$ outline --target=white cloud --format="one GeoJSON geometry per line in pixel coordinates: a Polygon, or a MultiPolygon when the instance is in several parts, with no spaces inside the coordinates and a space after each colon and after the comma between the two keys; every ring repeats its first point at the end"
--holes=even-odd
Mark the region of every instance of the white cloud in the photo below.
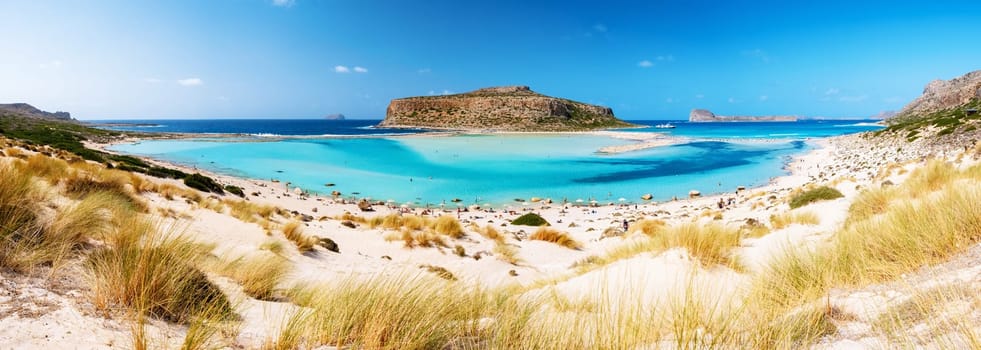
{"type": "Polygon", "coordinates": [[[272,4],[275,6],[284,7],[290,7],[294,5],[295,4],[295,0],[272,0],[272,4]]]}
{"type": "Polygon", "coordinates": [[[422,69],[418,69],[417,72],[419,74],[427,74],[432,72],[433,71],[429,68],[420,68],[422,69]]]}
{"type": "Polygon", "coordinates": [[[639,62],[638,63],[637,65],[642,68],[649,68],[653,66],[655,64],[649,60],[643,60],[639,62]]]}
{"type": "Polygon", "coordinates": [[[846,102],[861,102],[867,99],[869,95],[859,95],[855,96],[843,96],[839,97],[839,101],[846,102]]]}
{"type": "Polygon", "coordinates": [[[762,101],[766,101],[768,100],[768,96],[766,95],[761,95],[760,97],[759,95],[759,100],[762,101]]]}
{"type": "Polygon", "coordinates": [[[757,48],[752,50],[746,50],[742,51],[742,55],[748,57],[755,58],[760,60],[764,63],[769,63],[770,58],[766,52],[762,50],[757,48]]]}
{"type": "Polygon", "coordinates": [[[591,28],[597,32],[599,32],[604,33],[608,31],[608,28],[604,25],[600,23],[596,24],[591,28]]]}
{"type": "Polygon", "coordinates": [[[180,79],[176,81],[180,85],[188,87],[197,86],[203,85],[204,83],[202,79],[194,77],[190,78],[180,79]]]}
{"type": "Polygon", "coordinates": [[[351,70],[347,67],[342,65],[338,65],[334,67],[334,72],[339,73],[349,73],[350,71],[351,70]]]}
{"type": "Polygon", "coordinates": [[[356,66],[353,68],[354,72],[361,73],[365,73],[369,71],[366,68],[358,66],[356,66]]]}
{"type": "Polygon", "coordinates": [[[150,77],[151,78],[146,78],[145,77],[144,82],[152,84],[157,84],[162,82],[162,80],[158,78],[154,78],[150,77]]]}
{"type": "Polygon", "coordinates": [[[38,65],[40,69],[58,69],[62,67],[63,63],[62,61],[58,60],[54,60],[47,62],[43,62],[38,65]]]}
{"type": "Polygon", "coordinates": [[[829,96],[833,95],[837,95],[840,91],[839,89],[835,88],[828,88],[824,93],[824,95],[829,96]]]}

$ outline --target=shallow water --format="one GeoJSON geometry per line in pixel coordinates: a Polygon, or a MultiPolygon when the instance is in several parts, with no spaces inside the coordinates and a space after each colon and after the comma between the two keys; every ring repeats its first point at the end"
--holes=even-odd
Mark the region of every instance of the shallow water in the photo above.
{"type": "Polygon", "coordinates": [[[613,201],[621,197],[637,202],[644,193],[652,193],[657,200],[684,196],[692,188],[705,192],[730,191],[739,185],[750,186],[765,184],[771,177],[783,175],[782,164],[792,155],[809,148],[803,141],[750,144],[715,142],[699,142],[614,155],[599,155],[594,152],[600,147],[627,141],[594,136],[565,137],[543,136],[462,136],[458,137],[441,137],[330,139],[301,139],[272,142],[152,141],[112,147],[117,151],[145,155],[223,173],[253,178],[288,181],[307,190],[325,193],[335,189],[348,195],[354,192],[376,199],[438,204],[458,197],[469,203],[508,204],[515,198],[550,197],[554,199],[613,201]],[[335,183],[336,187],[325,187],[325,183],[335,183]]]}
{"type": "MultiPolygon", "coordinates": [[[[627,144],[631,141],[596,135],[548,135],[536,134],[328,138],[289,139],[263,142],[221,139],[181,140],[157,140],[112,146],[115,151],[147,156],[222,173],[244,177],[289,182],[306,190],[322,193],[338,190],[346,196],[370,197],[375,200],[411,201],[418,205],[448,203],[456,197],[468,204],[521,205],[513,199],[550,198],[554,200],[616,202],[622,197],[628,202],[638,202],[643,194],[651,193],[657,201],[686,196],[689,190],[695,189],[707,194],[732,191],[738,186],[758,186],[786,173],[784,166],[793,155],[802,154],[812,147],[803,137],[836,135],[870,129],[865,126],[837,126],[833,123],[763,123],[722,123],[693,126],[681,125],[671,133],[695,138],[690,143],[617,154],[600,154],[596,151],[606,146],[627,144]],[[770,135],[751,142],[736,142],[732,140],[763,134],[770,135]],[[775,134],[794,134],[798,137],[779,136],[775,134]],[[722,137],[729,138],[728,142],[715,140],[722,137]],[[335,183],[336,187],[326,187],[325,183],[335,183]]],[[[851,120],[840,125],[855,124],[851,120]]]]}

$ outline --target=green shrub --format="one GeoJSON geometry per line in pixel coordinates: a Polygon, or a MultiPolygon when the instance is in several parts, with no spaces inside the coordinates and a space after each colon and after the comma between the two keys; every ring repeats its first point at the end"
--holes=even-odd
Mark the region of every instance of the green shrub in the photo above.
{"type": "Polygon", "coordinates": [[[512,225],[538,226],[550,226],[550,224],[543,218],[539,215],[534,213],[528,213],[519,217],[511,222],[512,225]]]}
{"type": "Polygon", "coordinates": [[[221,194],[225,193],[222,186],[215,182],[212,178],[197,173],[189,175],[183,179],[184,184],[192,188],[205,192],[211,192],[221,194]]]}
{"type": "Polygon", "coordinates": [[[224,185],[224,190],[228,192],[243,198],[245,197],[245,194],[242,188],[237,186],[231,185],[224,185]]]}
{"type": "Polygon", "coordinates": [[[825,186],[822,186],[817,188],[804,192],[791,198],[789,205],[793,209],[801,207],[817,201],[837,199],[844,196],[836,189],[825,186]]]}

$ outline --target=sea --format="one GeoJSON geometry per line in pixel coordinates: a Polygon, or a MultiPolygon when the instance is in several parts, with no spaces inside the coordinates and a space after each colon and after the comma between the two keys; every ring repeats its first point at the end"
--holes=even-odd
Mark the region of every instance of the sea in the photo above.
{"type": "Polygon", "coordinates": [[[199,138],[142,141],[111,146],[110,150],[156,159],[223,174],[253,179],[276,180],[315,193],[341,192],[343,196],[422,206],[478,205],[501,207],[528,206],[530,197],[549,198],[556,202],[639,203],[643,194],[651,194],[657,202],[685,196],[692,189],[706,194],[733,192],[737,186],[757,187],[788,173],[786,166],[792,158],[815,148],[815,139],[879,129],[874,120],[810,120],[791,122],[690,123],[686,121],[642,120],[630,122],[647,127],[618,130],[630,133],[662,133],[683,138],[685,143],[614,154],[598,153],[602,147],[629,144],[638,141],[593,134],[471,134],[449,135],[418,130],[374,128],[379,120],[297,120],[224,119],[218,120],[93,120],[99,127],[117,130],[200,134],[199,138]],[[676,127],[671,129],[654,128],[666,122],[676,127]],[[237,134],[241,136],[217,137],[213,134],[237,134]]]}

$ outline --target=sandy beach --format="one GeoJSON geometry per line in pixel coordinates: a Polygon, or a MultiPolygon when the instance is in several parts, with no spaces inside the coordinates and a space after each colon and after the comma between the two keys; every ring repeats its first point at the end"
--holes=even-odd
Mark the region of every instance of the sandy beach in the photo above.
{"type": "MultiPolygon", "coordinates": [[[[722,189],[721,194],[655,202],[636,199],[599,203],[547,203],[540,201],[507,208],[406,208],[396,203],[371,204],[370,211],[361,210],[356,198],[313,195],[285,182],[241,178],[201,171],[221,183],[241,187],[249,203],[280,208],[300,223],[306,235],[328,238],[338,246],[339,253],[318,249],[305,253],[292,248],[282,252],[293,268],[279,284],[283,289],[296,284],[326,283],[354,276],[405,275],[431,276],[422,266],[439,266],[464,284],[524,290],[529,297],[555,295],[572,300],[594,300],[625,305],[617,295],[631,294],[640,307],[663,311],[672,297],[687,290],[706,290],[698,298],[726,304],[740,303],[732,297],[751,283],[751,275],[762,271],[789,247],[804,248],[816,246],[844,224],[850,204],[863,189],[884,181],[902,183],[904,171],[883,178],[879,172],[891,164],[901,164],[910,171],[922,165],[922,159],[932,155],[962,158],[961,169],[975,163],[975,158],[960,156],[956,149],[939,155],[936,149],[880,147],[869,153],[869,143],[860,134],[810,140],[816,148],[787,162],[788,175],[772,179],[765,187],[722,189]],[[803,211],[817,215],[817,222],[770,229],[764,236],[743,238],[734,253],[744,270],[718,266],[706,269],[685,249],[673,249],[660,253],[644,253],[583,271],[583,263],[646,239],[641,233],[625,234],[623,228],[655,219],[669,226],[690,224],[744,227],[753,222],[768,222],[777,214],[803,211]],[[464,235],[445,246],[407,248],[396,233],[347,218],[366,220],[391,214],[436,218],[445,215],[457,219],[464,228],[464,235]],[[572,250],[549,242],[529,239],[536,227],[509,224],[512,220],[532,211],[582,245],[572,250]],[[844,194],[842,198],[817,203],[800,210],[789,210],[785,201],[791,195],[816,184],[829,184],[844,194]],[[477,232],[493,226],[505,237],[499,242],[477,232]],[[509,257],[501,256],[500,243],[514,248],[509,257]]],[[[159,219],[177,224],[188,237],[210,247],[213,255],[227,257],[252,255],[271,242],[289,242],[260,222],[242,221],[226,209],[154,192],[141,193],[153,213],[176,213],[159,219]]],[[[257,300],[237,291],[236,284],[222,276],[213,277],[232,294],[244,323],[234,342],[250,349],[275,337],[288,314],[296,312],[296,304],[257,300]]],[[[79,331],[99,317],[84,312],[73,318],[60,317],[46,321],[58,325],[48,331],[66,341],[82,339],[82,335],[65,336],[63,330],[79,331]]],[[[16,326],[0,332],[0,340],[30,348],[43,345],[38,334],[18,332],[16,326]]],[[[64,305],[61,312],[79,313],[80,301],[50,294],[48,298],[64,305]]],[[[641,149],[652,143],[671,142],[656,136],[648,136],[618,151],[641,149]]],[[[177,337],[185,330],[160,323],[152,331],[177,337]]],[[[147,162],[191,172],[200,171],[147,158],[147,162]]],[[[181,186],[178,181],[144,177],[159,185],[181,186]]],[[[119,339],[118,330],[96,327],[110,339],[119,339]]],[[[216,200],[240,200],[229,194],[222,196],[208,195],[216,200]]],[[[87,144],[91,148],[105,150],[109,144],[87,144]]],[[[855,308],[855,302],[842,299],[843,307],[855,308]]],[[[721,189],[689,189],[705,193],[721,189]]],[[[601,135],[626,138],[622,133],[601,135]]],[[[140,142],[136,138],[119,142],[140,142]]]]}

